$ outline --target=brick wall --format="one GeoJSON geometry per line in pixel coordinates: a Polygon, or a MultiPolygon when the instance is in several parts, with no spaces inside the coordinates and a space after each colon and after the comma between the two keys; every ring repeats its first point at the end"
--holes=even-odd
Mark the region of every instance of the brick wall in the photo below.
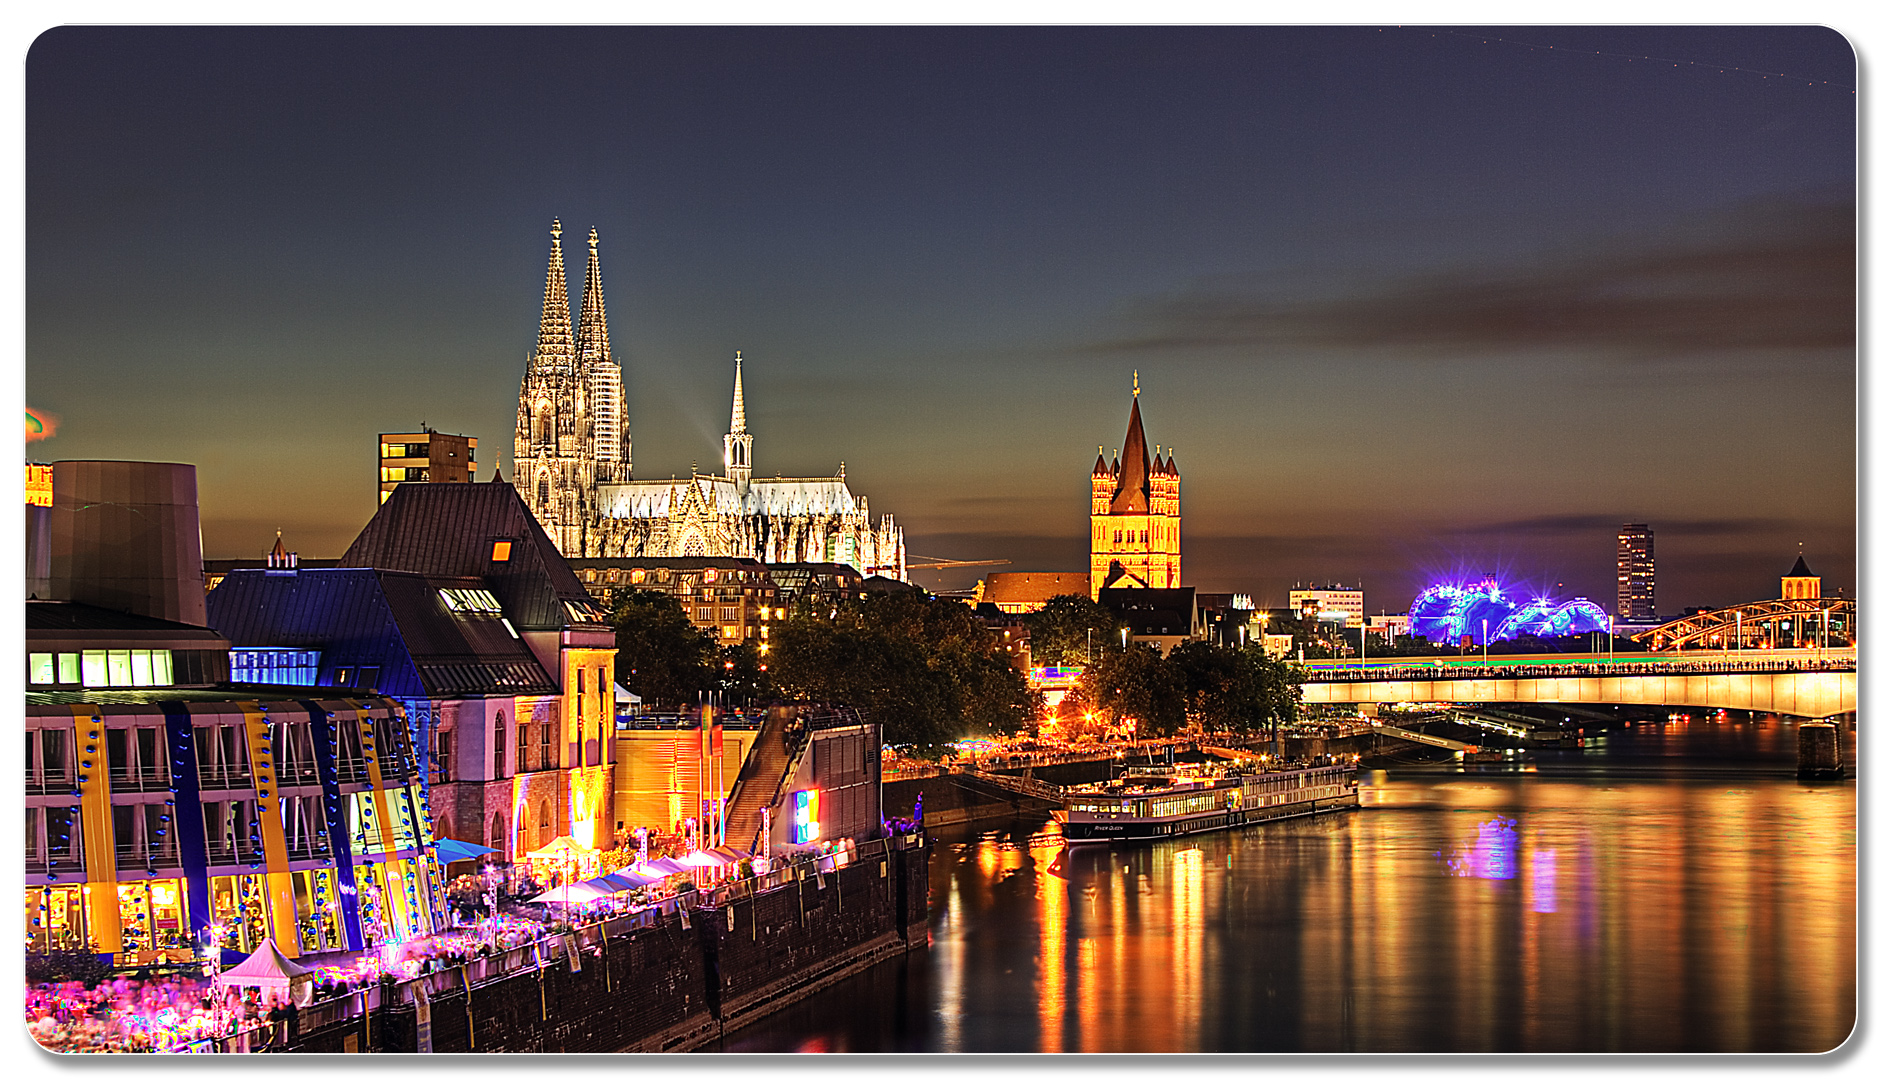
{"type": "MultiPolygon", "coordinates": [[[[689,1049],[888,956],[927,944],[927,847],[895,851],[823,875],[823,889],[814,876],[713,909],[703,907],[617,937],[582,955],[580,972],[572,972],[561,947],[546,966],[461,990],[447,990],[431,998],[432,1051],[538,1053],[689,1049]]],[[[295,1052],[342,1052],[350,1035],[358,1049],[411,1054],[417,1049],[416,1011],[409,1004],[376,1010],[369,1022],[358,1017],[299,1037],[295,1052]]]]}

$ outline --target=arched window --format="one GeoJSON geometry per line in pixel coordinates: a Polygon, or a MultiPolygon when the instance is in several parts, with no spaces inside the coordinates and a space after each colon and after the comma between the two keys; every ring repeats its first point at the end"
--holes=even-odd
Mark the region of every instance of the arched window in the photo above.
{"type": "Polygon", "coordinates": [[[550,499],[550,482],[548,472],[540,472],[537,483],[537,503],[539,507],[546,507],[550,499]]]}
{"type": "Polygon", "coordinates": [[[493,778],[500,778],[505,774],[507,745],[507,731],[504,712],[500,710],[496,713],[494,729],[494,759],[492,764],[493,778]]]}
{"type": "Polygon", "coordinates": [[[501,814],[493,814],[490,820],[490,826],[489,833],[484,842],[488,846],[495,848],[497,852],[508,858],[509,852],[509,847],[504,826],[504,820],[501,814]]]}
{"type": "Polygon", "coordinates": [[[538,847],[545,845],[553,838],[555,824],[551,815],[549,802],[546,798],[539,805],[538,818],[539,842],[538,847]]]}
{"type": "Polygon", "coordinates": [[[440,816],[435,823],[434,838],[453,838],[453,827],[449,816],[440,816]]]}

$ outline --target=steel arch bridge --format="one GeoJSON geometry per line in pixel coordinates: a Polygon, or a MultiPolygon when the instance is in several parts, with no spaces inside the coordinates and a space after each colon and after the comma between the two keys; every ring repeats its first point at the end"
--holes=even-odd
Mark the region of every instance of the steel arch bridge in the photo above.
{"type": "Polygon", "coordinates": [[[1727,648],[1743,644],[1748,630],[1756,634],[1756,642],[1769,642],[1776,636],[1778,624],[1795,620],[1793,646],[1800,635],[1818,634],[1854,644],[1856,601],[1845,598],[1764,600],[1700,613],[1671,622],[1633,636],[1633,640],[1643,643],[1656,651],[1695,648],[1727,648]]]}

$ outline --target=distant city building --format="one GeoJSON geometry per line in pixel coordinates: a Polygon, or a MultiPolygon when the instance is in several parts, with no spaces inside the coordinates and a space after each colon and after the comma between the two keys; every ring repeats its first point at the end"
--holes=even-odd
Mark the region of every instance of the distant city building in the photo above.
{"type": "Polygon", "coordinates": [[[1039,611],[1056,595],[1090,596],[1090,575],[1082,573],[1023,572],[989,573],[976,587],[973,597],[974,604],[992,604],[1004,613],[1021,614],[1039,611]]]}
{"type": "Polygon", "coordinates": [[[1218,644],[1234,646],[1248,643],[1250,639],[1249,625],[1255,615],[1253,598],[1246,594],[1216,593],[1198,593],[1196,597],[1202,636],[1218,644]]]}
{"type": "Polygon", "coordinates": [[[1790,572],[1781,579],[1781,599],[1821,599],[1821,578],[1811,572],[1801,553],[1790,572]]]}
{"type": "Polygon", "coordinates": [[[1408,614],[1385,614],[1366,617],[1366,627],[1367,633],[1379,636],[1388,644],[1392,644],[1398,637],[1410,633],[1410,619],[1408,614]]]}
{"type": "Polygon", "coordinates": [[[1616,622],[1632,625],[1650,625],[1656,622],[1655,595],[1654,535],[1652,530],[1643,524],[1629,523],[1621,526],[1617,543],[1617,578],[1618,584],[1616,622]]]}
{"type": "Polygon", "coordinates": [[[427,428],[414,433],[381,433],[378,438],[379,472],[379,502],[384,503],[397,484],[413,482],[456,483],[474,482],[477,438],[434,432],[427,428]]]}
{"type": "Polygon", "coordinates": [[[611,610],[618,594],[628,589],[644,589],[667,593],[679,601],[693,625],[710,633],[719,645],[735,645],[750,641],[768,643],[770,625],[786,616],[789,605],[778,598],[778,589],[766,564],[754,559],[701,557],[670,559],[570,559],[569,564],[588,592],[604,610],[611,610]]]}
{"type": "Polygon", "coordinates": [[[1097,600],[1103,590],[1117,588],[1173,589],[1181,587],[1180,477],[1173,452],[1167,457],[1160,446],[1154,460],[1146,443],[1138,402],[1139,390],[1134,372],[1132,406],[1123,447],[1108,466],[1102,446],[1092,472],[1090,595],[1097,600]]]}
{"type": "Polygon", "coordinates": [[[736,356],[730,430],[723,439],[725,475],[701,474],[695,464],[687,480],[633,480],[627,404],[621,394],[621,372],[611,352],[595,230],[591,229],[580,322],[572,325],[558,221],[551,227],[552,245],[538,339],[520,386],[512,481],[553,543],[567,556],[581,558],[754,558],[766,563],[840,562],[864,574],[907,580],[903,535],[890,516],[873,523],[867,500],[850,492],[841,462],[834,478],[754,478],[751,435],[746,428],[741,357],[736,356]]]}
{"type": "Polygon", "coordinates": [[[1124,625],[1124,643],[1144,642],[1164,656],[1184,642],[1203,637],[1194,588],[1169,588],[1115,587],[1101,590],[1096,602],[1112,611],[1124,625]]]}
{"type": "Polygon", "coordinates": [[[1334,583],[1320,588],[1311,581],[1305,588],[1297,586],[1289,592],[1289,607],[1303,617],[1315,617],[1354,626],[1360,625],[1364,616],[1364,595],[1362,590],[1334,583]]]}

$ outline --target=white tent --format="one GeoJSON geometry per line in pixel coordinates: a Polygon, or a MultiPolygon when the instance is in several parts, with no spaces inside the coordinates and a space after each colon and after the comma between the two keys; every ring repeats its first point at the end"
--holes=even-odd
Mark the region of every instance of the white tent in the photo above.
{"type": "Polygon", "coordinates": [[[614,697],[617,704],[638,705],[642,703],[642,699],[625,688],[617,681],[614,685],[614,697]]]}
{"type": "Polygon", "coordinates": [[[264,996],[284,1000],[291,998],[297,1006],[306,1006],[311,1000],[314,984],[314,974],[284,955],[270,937],[263,940],[249,957],[215,977],[218,991],[227,987],[254,986],[278,992],[264,996]]]}

